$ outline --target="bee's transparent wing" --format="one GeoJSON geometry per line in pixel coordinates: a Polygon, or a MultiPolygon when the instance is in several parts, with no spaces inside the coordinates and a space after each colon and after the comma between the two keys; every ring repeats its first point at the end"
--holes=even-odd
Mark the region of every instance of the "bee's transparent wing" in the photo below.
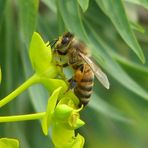
{"type": "Polygon", "coordinates": [[[96,65],[95,64],[93,61],[92,62],[90,58],[86,56],[81,53],[79,53],[80,55],[84,60],[91,68],[97,78],[105,88],[109,89],[110,85],[107,77],[105,73],[96,65]]]}

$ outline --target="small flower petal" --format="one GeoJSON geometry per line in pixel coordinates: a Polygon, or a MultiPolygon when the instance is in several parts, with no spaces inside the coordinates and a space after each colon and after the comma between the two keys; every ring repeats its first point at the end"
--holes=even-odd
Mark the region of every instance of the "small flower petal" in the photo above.
{"type": "Polygon", "coordinates": [[[19,141],[17,139],[7,138],[0,138],[0,148],[19,148],[19,141]]]}
{"type": "Polygon", "coordinates": [[[57,103],[58,97],[61,90],[61,87],[60,87],[56,89],[52,94],[48,101],[47,110],[45,116],[42,120],[42,129],[44,134],[47,135],[48,133],[48,129],[51,124],[54,110],[57,103]]]}

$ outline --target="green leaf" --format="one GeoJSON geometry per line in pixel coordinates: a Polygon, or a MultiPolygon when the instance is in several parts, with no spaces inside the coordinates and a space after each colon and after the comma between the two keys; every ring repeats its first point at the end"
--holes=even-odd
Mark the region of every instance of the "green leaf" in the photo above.
{"type": "Polygon", "coordinates": [[[55,107],[57,103],[58,97],[61,90],[61,87],[60,87],[56,89],[51,96],[48,101],[48,103],[45,117],[42,119],[42,129],[44,134],[47,135],[48,133],[48,129],[51,124],[52,120],[52,115],[54,111],[55,107]]]}
{"type": "Polygon", "coordinates": [[[62,33],[66,30],[64,22],[61,16],[61,13],[59,12],[59,8],[57,11],[58,21],[58,30],[59,34],[64,34],[62,33]]]}
{"type": "Polygon", "coordinates": [[[41,0],[46,6],[54,12],[56,13],[56,9],[55,0],[49,0],[51,1],[47,0],[41,0]]]}
{"type": "Polygon", "coordinates": [[[104,114],[106,116],[125,123],[133,124],[135,122],[131,119],[130,119],[124,115],[124,114],[114,107],[110,105],[110,104],[105,101],[104,100],[106,99],[102,99],[95,93],[93,93],[92,98],[93,98],[90,102],[89,104],[90,108],[91,108],[97,112],[100,113],[104,114]]]}
{"type": "Polygon", "coordinates": [[[19,13],[18,11],[19,16],[19,20],[20,24],[23,41],[25,42],[27,46],[29,45],[31,38],[32,35],[35,29],[36,22],[38,9],[39,1],[40,0],[18,0],[19,8],[19,13]]]}
{"type": "Polygon", "coordinates": [[[130,22],[131,28],[138,31],[142,33],[146,32],[145,31],[143,27],[137,23],[133,22],[130,22]]]}
{"type": "Polygon", "coordinates": [[[1,23],[1,22],[4,16],[4,12],[6,4],[7,4],[7,0],[1,0],[0,3],[0,25],[1,23]]]}
{"type": "MultiPolygon", "coordinates": [[[[144,88],[143,88],[128,75],[116,62],[112,60],[107,56],[105,57],[104,58],[106,64],[105,65],[107,66],[103,66],[110,75],[111,73],[112,77],[113,77],[118,81],[124,86],[136,94],[147,100],[148,100],[148,94],[144,88]]],[[[98,59],[97,57],[99,56],[97,54],[95,57],[98,59]]],[[[98,60],[96,61],[100,62],[98,60]]]]}
{"type": "Polygon", "coordinates": [[[138,73],[140,73],[142,76],[143,78],[144,76],[147,77],[148,73],[148,68],[146,66],[138,64],[128,60],[122,56],[118,54],[113,51],[109,50],[111,51],[109,51],[112,57],[122,65],[128,67],[130,70],[131,68],[131,71],[138,73]]]}
{"type": "Polygon", "coordinates": [[[17,139],[7,138],[0,138],[0,148],[19,148],[19,141],[17,139]]]}
{"type": "Polygon", "coordinates": [[[146,0],[123,0],[126,1],[140,5],[146,8],[147,10],[148,8],[148,1],[146,0]]]}
{"type": "Polygon", "coordinates": [[[88,8],[89,4],[89,0],[77,0],[83,11],[84,13],[88,8]]]}
{"type": "Polygon", "coordinates": [[[81,39],[84,40],[88,39],[87,38],[86,33],[83,25],[82,22],[80,15],[80,13],[77,1],[75,0],[66,1],[64,0],[57,0],[57,6],[59,10],[59,14],[60,13],[63,20],[66,26],[67,30],[73,33],[81,39]]]}
{"type": "Polygon", "coordinates": [[[5,20],[4,18],[5,24],[5,30],[4,28],[5,34],[1,36],[5,36],[5,45],[4,49],[5,53],[5,57],[4,55],[6,65],[3,67],[3,71],[1,72],[8,73],[4,77],[6,81],[5,82],[8,92],[12,91],[19,82],[15,80],[18,80],[19,75],[21,75],[20,69],[21,65],[20,59],[18,57],[20,56],[20,52],[19,54],[18,49],[22,49],[21,48],[20,46],[19,48],[20,42],[18,39],[19,30],[19,26],[17,25],[16,24],[16,19],[18,19],[16,16],[14,20],[14,6],[13,8],[14,2],[12,1],[6,0],[7,2],[5,10],[5,20]],[[11,78],[10,76],[9,74],[11,74],[11,78]],[[5,70],[6,68],[6,72],[5,70]]]}
{"type": "Polygon", "coordinates": [[[124,40],[129,46],[136,54],[143,63],[145,62],[145,58],[142,50],[137,41],[135,36],[130,27],[125,11],[121,0],[105,0],[107,1],[101,0],[96,0],[96,1],[98,5],[103,11],[111,20],[114,25],[121,36],[124,40]]]}
{"type": "Polygon", "coordinates": [[[39,34],[35,32],[32,37],[31,43],[30,45],[29,54],[32,65],[34,69],[39,75],[44,74],[44,76],[49,76],[56,75],[56,66],[55,68],[53,64],[51,64],[52,57],[51,52],[51,48],[45,44],[43,40],[39,34]]]}
{"type": "Polygon", "coordinates": [[[142,97],[147,100],[148,100],[148,93],[129,76],[116,62],[112,59],[110,55],[108,55],[107,51],[111,50],[110,47],[108,47],[104,41],[100,39],[100,38],[90,26],[89,27],[90,31],[92,34],[93,35],[89,35],[90,42],[91,48],[94,52],[93,51],[93,56],[100,65],[114,78],[124,86],[136,94],[142,97]],[[104,60],[105,61],[100,60],[100,55],[104,60]]]}

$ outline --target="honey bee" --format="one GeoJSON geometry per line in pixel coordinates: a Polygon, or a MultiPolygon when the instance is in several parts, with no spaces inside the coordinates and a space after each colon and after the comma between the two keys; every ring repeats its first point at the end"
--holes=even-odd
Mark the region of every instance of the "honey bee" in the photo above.
{"type": "Polygon", "coordinates": [[[68,32],[61,36],[53,42],[51,43],[51,47],[52,47],[55,54],[59,57],[60,61],[62,61],[62,57],[66,57],[66,60],[63,62],[62,67],[71,66],[74,71],[74,76],[69,80],[70,88],[70,89],[74,89],[74,91],[75,95],[79,98],[80,102],[80,105],[84,104],[82,105],[86,106],[87,105],[89,101],[91,96],[94,83],[94,74],[97,78],[105,88],[109,89],[109,83],[108,79],[106,75],[90,58],[90,51],[83,42],[80,41],[75,38],[74,35],[69,32],[68,32]]]}

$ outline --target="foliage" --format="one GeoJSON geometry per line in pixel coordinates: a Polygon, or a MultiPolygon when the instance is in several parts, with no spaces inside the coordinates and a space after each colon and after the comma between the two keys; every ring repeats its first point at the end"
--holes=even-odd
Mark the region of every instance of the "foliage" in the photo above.
{"type": "MultiPolygon", "coordinates": [[[[147,117],[148,81],[147,77],[148,73],[147,62],[148,54],[147,23],[143,24],[140,17],[139,12],[143,7],[147,9],[148,5],[147,0],[94,0],[87,0],[85,4],[83,0],[47,0],[37,1],[39,0],[17,1],[6,0],[0,3],[0,64],[3,78],[0,87],[0,97],[2,98],[6,96],[25,80],[32,75],[33,71],[29,59],[27,50],[29,46],[33,32],[36,31],[40,33],[47,42],[56,38],[64,32],[68,30],[76,35],[76,37],[84,41],[92,51],[92,56],[105,72],[109,78],[111,86],[110,90],[105,90],[96,80],[92,98],[88,106],[83,111],[81,115],[86,124],[79,131],[85,138],[85,147],[143,147],[148,144],[146,140],[148,130],[147,123],[147,117]],[[130,12],[135,15],[133,17],[130,12]],[[141,30],[145,30],[143,34],[141,30]],[[145,61],[145,64],[141,63],[145,61]]],[[[22,124],[14,123],[5,124],[1,122],[0,129],[0,133],[1,137],[16,137],[20,142],[20,147],[52,147],[51,138],[42,134],[40,130],[39,122],[33,121],[22,124]]],[[[0,115],[21,114],[36,112],[45,112],[48,99],[48,92],[40,85],[35,85],[12,102],[0,109],[0,115]]],[[[44,78],[41,83],[48,88],[50,87],[44,78]]],[[[47,81],[52,84],[53,79],[47,81]]],[[[34,67],[39,66],[32,62],[34,67]]],[[[38,57],[39,62],[43,57],[38,57]]],[[[61,84],[58,80],[57,85],[61,84]]],[[[50,94],[55,90],[53,89],[50,94]]]]}

